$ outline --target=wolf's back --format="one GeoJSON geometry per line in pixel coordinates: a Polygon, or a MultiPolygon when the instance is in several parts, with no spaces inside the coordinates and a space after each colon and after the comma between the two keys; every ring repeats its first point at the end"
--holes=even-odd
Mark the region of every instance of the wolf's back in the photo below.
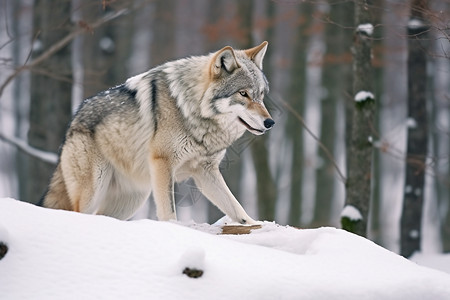
{"type": "Polygon", "coordinates": [[[135,97],[137,91],[129,89],[123,84],[102,92],[84,101],[77,112],[72,122],[68,132],[69,136],[66,138],[70,138],[71,131],[79,131],[85,133],[95,134],[96,127],[110,117],[116,118],[120,117],[126,119],[127,117],[134,116],[139,107],[135,97]]]}

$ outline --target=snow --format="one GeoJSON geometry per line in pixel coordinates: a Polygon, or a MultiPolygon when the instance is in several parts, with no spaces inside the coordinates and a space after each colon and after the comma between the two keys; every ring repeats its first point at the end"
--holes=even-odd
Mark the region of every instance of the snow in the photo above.
{"type": "Polygon", "coordinates": [[[405,189],[405,193],[407,194],[411,193],[413,189],[411,185],[406,185],[405,189]]]}
{"type": "Polygon", "coordinates": [[[0,199],[0,240],[8,245],[9,249],[5,257],[0,260],[0,299],[120,299],[363,299],[450,299],[450,274],[418,265],[363,238],[335,228],[323,228],[303,230],[267,222],[262,223],[262,229],[253,230],[249,235],[217,235],[219,225],[161,222],[149,220],[122,221],[107,217],[81,214],[73,212],[45,209],[12,199],[0,199]],[[198,269],[204,273],[196,279],[182,273],[187,268],[198,269]]]}
{"type": "Polygon", "coordinates": [[[2,226],[2,223],[0,223],[0,244],[3,241],[8,241],[9,239],[9,235],[8,231],[7,231],[5,226],[2,226]]]}
{"type": "Polygon", "coordinates": [[[406,121],[406,124],[408,128],[417,128],[417,123],[415,119],[410,117],[408,117],[406,121]]]}
{"type": "Polygon", "coordinates": [[[44,47],[43,48],[43,44],[41,40],[40,39],[36,39],[32,45],[32,51],[34,52],[38,52],[42,51],[44,47]]]}
{"type": "Polygon", "coordinates": [[[418,230],[412,230],[409,232],[409,236],[411,239],[415,239],[419,238],[420,234],[418,230]]]}
{"type": "Polygon", "coordinates": [[[354,100],[357,102],[362,102],[368,100],[374,100],[375,98],[373,94],[373,93],[366,91],[359,91],[355,96],[354,100]]]}
{"type": "Polygon", "coordinates": [[[357,32],[360,32],[366,34],[367,36],[371,36],[373,33],[374,27],[373,25],[369,23],[364,23],[366,24],[362,24],[358,25],[357,30],[357,32]]]}
{"type": "Polygon", "coordinates": [[[416,196],[420,196],[422,193],[422,189],[418,188],[417,187],[414,191],[414,193],[416,196]]]}
{"type": "Polygon", "coordinates": [[[411,258],[412,261],[424,266],[450,273],[450,254],[435,254],[415,253],[411,258]]]}
{"type": "Polygon", "coordinates": [[[194,246],[192,247],[187,249],[182,255],[178,263],[178,267],[177,268],[178,270],[182,270],[185,268],[187,268],[203,270],[205,266],[205,250],[202,248],[198,246],[194,246]]]}
{"type": "Polygon", "coordinates": [[[341,214],[341,217],[346,217],[351,220],[354,221],[362,220],[363,219],[362,215],[359,210],[355,207],[351,205],[346,205],[343,210],[341,214]]]}
{"type": "Polygon", "coordinates": [[[100,49],[107,53],[113,53],[115,49],[115,44],[113,40],[109,37],[107,36],[105,36],[101,38],[99,42],[100,49]]]}
{"type": "Polygon", "coordinates": [[[421,20],[414,18],[413,18],[408,21],[408,28],[411,29],[419,29],[425,27],[425,25],[421,20]]]}

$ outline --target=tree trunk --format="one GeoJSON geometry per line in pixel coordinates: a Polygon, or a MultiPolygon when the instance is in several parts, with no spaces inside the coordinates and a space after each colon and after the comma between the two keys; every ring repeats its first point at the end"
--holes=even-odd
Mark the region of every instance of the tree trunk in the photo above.
{"type": "MultiPolygon", "coordinates": [[[[270,154],[267,145],[270,137],[270,133],[263,136],[252,137],[250,148],[256,175],[256,189],[258,209],[258,218],[261,220],[275,220],[275,207],[277,195],[277,189],[276,184],[269,166],[269,158],[270,154]]],[[[253,47],[259,44],[263,40],[254,41],[252,37],[252,20],[248,18],[244,14],[240,17],[244,20],[248,19],[251,23],[248,23],[248,40],[253,42],[247,46],[249,47],[253,47]]],[[[269,63],[271,50],[268,50],[264,58],[264,72],[268,77],[270,72],[270,67],[269,63]]],[[[247,8],[247,10],[252,11],[252,5],[244,5],[245,2],[251,3],[251,1],[239,1],[239,7],[241,12],[243,8],[247,8]]],[[[264,31],[265,39],[269,41],[274,29],[271,27],[264,31]]],[[[273,15],[273,10],[267,9],[268,14],[267,18],[272,19],[273,15]]],[[[266,96],[265,103],[270,112],[269,98],[266,96]]],[[[268,47],[271,47],[270,43],[268,47]]]]}
{"type": "MultiPolygon", "coordinates": [[[[18,60],[20,51],[16,51],[16,47],[12,47],[8,47],[9,42],[4,42],[18,36],[18,32],[17,27],[22,20],[18,18],[12,18],[6,17],[18,11],[20,8],[19,0],[11,3],[5,3],[0,5],[0,15],[2,19],[0,23],[0,39],[2,46],[0,49],[0,57],[2,57],[0,64],[0,82],[3,82],[8,76],[9,70],[7,70],[7,57],[10,57],[15,64],[18,60]]],[[[0,162],[0,195],[9,195],[16,198],[18,190],[17,186],[16,167],[13,161],[18,157],[16,149],[12,145],[8,145],[4,140],[0,139],[0,151],[1,155],[0,162]]],[[[17,102],[15,97],[17,93],[17,89],[8,88],[3,91],[3,96],[0,100],[0,134],[12,136],[17,135],[16,131],[17,125],[17,102]]],[[[0,250],[2,245],[0,243],[0,250]]],[[[13,46],[16,44],[12,43],[13,46]]],[[[1,258],[1,249],[0,256],[1,258]]]]}
{"type": "MultiPolygon", "coordinates": [[[[450,151],[450,128],[446,126],[450,110],[449,102],[450,92],[450,58],[444,54],[450,53],[450,38],[445,39],[442,30],[431,30],[429,38],[433,45],[433,53],[437,54],[428,61],[431,65],[431,70],[436,70],[432,76],[432,85],[429,86],[430,90],[430,98],[429,100],[432,104],[432,114],[429,122],[430,126],[430,137],[433,142],[433,156],[436,160],[433,164],[435,176],[433,177],[440,219],[440,233],[442,244],[442,249],[444,253],[450,253],[450,165],[448,160],[450,151]]],[[[442,1],[439,3],[435,3],[433,7],[433,11],[450,11],[450,2],[446,1],[442,1]]]]}
{"type": "Polygon", "coordinates": [[[428,27],[425,23],[426,0],[414,0],[411,9],[411,15],[408,26],[408,124],[407,160],[406,163],[406,177],[402,215],[401,222],[401,255],[408,257],[412,255],[415,251],[420,251],[421,237],[422,212],[423,204],[428,134],[426,92],[426,70],[427,64],[425,48],[426,49],[428,27]]]}
{"type": "MultiPolygon", "coordinates": [[[[341,25],[339,26],[333,23],[326,24],[325,32],[326,52],[323,59],[322,76],[322,83],[326,92],[321,100],[321,111],[322,115],[321,119],[320,140],[330,153],[335,153],[337,121],[336,123],[337,105],[339,102],[344,101],[345,94],[350,86],[345,75],[349,73],[346,58],[350,47],[351,39],[341,26],[349,26],[352,24],[347,24],[349,4],[340,4],[330,6],[330,11],[329,18],[335,22],[341,25]]],[[[316,172],[316,191],[314,215],[311,226],[314,227],[331,225],[331,214],[332,202],[335,198],[336,171],[334,166],[327,156],[323,149],[319,146],[318,151],[318,155],[320,162],[316,172]]]]}
{"type": "MultiPolygon", "coordinates": [[[[378,244],[381,244],[381,216],[380,218],[382,199],[382,186],[383,174],[381,166],[381,152],[379,148],[374,148],[373,162],[372,165],[373,169],[372,190],[370,209],[368,220],[370,222],[368,225],[368,238],[378,244]]],[[[378,58],[374,53],[374,89],[376,95],[383,95],[383,75],[384,65],[376,62],[378,58]]],[[[373,136],[374,140],[378,140],[382,129],[381,111],[383,104],[380,96],[375,114],[376,134],[373,136]]],[[[374,33],[373,49],[382,49],[386,51],[383,47],[384,33],[378,30],[377,34],[374,33]]],[[[373,22],[376,24],[382,23],[382,18],[383,10],[374,10],[373,22]]]]}
{"type": "Polygon", "coordinates": [[[150,62],[153,67],[175,58],[175,23],[173,20],[173,15],[171,12],[177,2],[173,0],[157,0],[155,3],[155,11],[153,21],[153,35],[150,52],[150,62]]]}
{"type": "MultiPolygon", "coordinates": [[[[293,110],[302,115],[305,109],[305,105],[307,64],[307,53],[306,53],[308,42],[301,38],[313,19],[309,16],[313,13],[313,5],[308,3],[303,3],[299,6],[300,10],[300,14],[304,17],[306,21],[298,27],[298,31],[297,35],[293,40],[294,53],[295,57],[291,70],[292,70],[291,85],[289,91],[290,99],[289,103],[293,110]]],[[[290,202],[290,206],[288,220],[289,224],[293,226],[300,226],[301,222],[302,206],[302,202],[304,154],[303,135],[303,128],[299,127],[299,122],[293,114],[289,114],[287,119],[286,130],[287,138],[291,139],[293,148],[292,157],[291,181],[290,202]]]]}
{"type": "Polygon", "coordinates": [[[368,214],[371,194],[372,158],[373,149],[370,137],[373,133],[375,109],[375,101],[372,89],[372,70],[371,57],[372,41],[371,37],[373,30],[371,23],[370,12],[370,7],[367,0],[355,0],[355,25],[357,28],[354,35],[353,54],[353,63],[354,79],[353,84],[354,98],[355,102],[352,119],[352,131],[350,141],[350,147],[348,159],[348,174],[346,188],[346,196],[345,207],[341,219],[343,229],[366,237],[368,214]]]}
{"type": "MultiPolygon", "coordinates": [[[[450,253],[450,205],[447,205],[446,212],[446,213],[441,222],[441,235],[443,250],[444,253],[450,253]]],[[[447,203],[450,202],[447,198],[447,203]]]]}
{"type": "MultiPolygon", "coordinates": [[[[66,129],[71,117],[71,101],[72,79],[71,56],[71,46],[68,45],[32,70],[31,85],[30,128],[28,134],[28,141],[31,146],[40,149],[53,152],[57,151],[63,139],[66,129]]],[[[44,51],[65,36],[71,31],[70,16],[71,1],[43,0],[36,0],[34,10],[34,32],[37,37],[34,47],[33,57],[44,51]]],[[[29,157],[27,168],[27,181],[21,183],[26,184],[20,188],[22,200],[33,202],[37,202],[45,190],[55,166],[41,161],[33,157],[29,157]]]]}
{"type": "MultiPolygon", "coordinates": [[[[128,76],[127,63],[125,63],[130,57],[133,32],[133,19],[132,15],[127,15],[113,21],[107,26],[97,28],[90,33],[83,36],[83,68],[84,75],[83,90],[83,98],[91,97],[101,91],[124,82],[128,76]]],[[[114,7],[109,6],[103,7],[102,1],[94,2],[84,0],[82,8],[83,20],[88,23],[100,18],[106,14],[113,12],[114,7]]]]}

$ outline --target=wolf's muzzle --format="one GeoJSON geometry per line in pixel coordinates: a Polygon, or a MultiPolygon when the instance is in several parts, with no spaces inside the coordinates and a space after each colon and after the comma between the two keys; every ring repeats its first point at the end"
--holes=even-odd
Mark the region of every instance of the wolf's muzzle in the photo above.
{"type": "Polygon", "coordinates": [[[271,119],[267,118],[269,119],[265,119],[264,121],[264,125],[266,129],[270,129],[274,126],[275,122],[271,119]]]}

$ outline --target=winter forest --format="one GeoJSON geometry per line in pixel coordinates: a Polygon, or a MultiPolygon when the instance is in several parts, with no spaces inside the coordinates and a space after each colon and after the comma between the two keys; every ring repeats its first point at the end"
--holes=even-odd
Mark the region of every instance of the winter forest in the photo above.
{"type": "MultiPolygon", "coordinates": [[[[375,1],[265,0],[0,0],[0,197],[10,197],[37,204],[45,190],[56,164],[58,150],[72,116],[83,99],[123,82],[128,78],[170,60],[213,52],[229,45],[236,49],[247,49],[268,40],[269,45],[264,61],[264,72],[269,80],[270,90],[264,101],[276,123],[273,129],[263,136],[245,135],[228,149],[221,170],[230,189],[252,218],[307,228],[326,226],[342,227],[367,237],[383,247],[408,257],[415,251],[450,252],[450,0],[375,1]]],[[[222,213],[203,198],[191,180],[175,186],[178,219],[212,223],[222,217],[222,213]]],[[[155,218],[154,203],[149,201],[136,218],[155,218]]]]}

